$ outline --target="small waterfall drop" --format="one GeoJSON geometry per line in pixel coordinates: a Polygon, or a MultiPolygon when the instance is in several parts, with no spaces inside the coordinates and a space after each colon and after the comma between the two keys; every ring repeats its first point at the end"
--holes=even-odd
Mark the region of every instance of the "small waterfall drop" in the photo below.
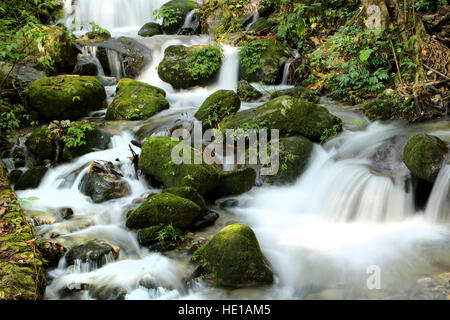
{"type": "Polygon", "coordinates": [[[450,217],[450,166],[448,164],[442,167],[435,182],[426,207],[425,214],[428,220],[435,223],[444,222],[449,221],[450,217]]]}
{"type": "Polygon", "coordinates": [[[120,57],[118,52],[114,50],[107,48],[106,51],[108,62],[110,69],[111,75],[117,79],[118,80],[122,79],[123,78],[125,73],[123,63],[121,58],[120,57]]]}
{"type": "Polygon", "coordinates": [[[293,62],[300,57],[300,55],[298,51],[294,50],[293,51],[292,53],[294,58],[287,61],[284,67],[283,75],[281,84],[284,85],[288,85],[289,78],[289,74],[290,68],[293,62]]]}
{"type": "Polygon", "coordinates": [[[217,84],[214,85],[219,89],[236,90],[239,78],[239,60],[238,58],[239,52],[238,48],[226,45],[223,45],[224,56],[218,78],[217,84]]]}
{"type": "Polygon", "coordinates": [[[98,74],[99,76],[103,76],[105,75],[104,70],[100,62],[97,57],[97,47],[95,46],[83,46],[82,51],[82,55],[90,56],[95,63],[97,68],[98,74]]]}

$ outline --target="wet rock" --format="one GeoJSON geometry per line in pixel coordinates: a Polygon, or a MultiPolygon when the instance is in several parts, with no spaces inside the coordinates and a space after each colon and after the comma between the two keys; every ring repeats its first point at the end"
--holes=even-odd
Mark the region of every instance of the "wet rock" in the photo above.
{"type": "Polygon", "coordinates": [[[228,199],[220,203],[220,207],[223,208],[229,208],[238,207],[239,205],[239,201],[236,199],[228,199]]]}
{"type": "Polygon", "coordinates": [[[277,24],[272,20],[268,19],[264,17],[260,17],[253,25],[251,25],[247,32],[250,34],[255,34],[261,36],[267,35],[268,33],[272,33],[277,24]]]}
{"type": "Polygon", "coordinates": [[[391,101],[387,100],[385,100],[377,99],[377,100],[366,103],[362,108],[363,112],[366,117],[372,121],[381,120],[387,120],[392,118],[393,114],[392,110],[394,106],[391,101]]]}
{"type": "Polygon", "coordinates": [[[107,110],[106,119],[111,120],[140,120],[149,118],[162,111],[170,108],[169,102],[165,98],[166,94],[164,90],[141,82],[130,79],[122,79],[117,86],[117,93],[113,101],[107,110]]]}
{"type": "Polygon", "coordinates": [[[118,55],[121,63],[124,69],[124,77],[137,78],[146,65],[150,64],[152,60],[152,51],[138,41],[132,38],[124,37],[119,37],[104,42],[98,45],[96,55],[100,62],[106,74],[110,76],[112,68],[109,63],[108,56],[108,50],[115,51],[118,55]]]}
{"type": "Polygon", "coordinates": [[[201,196],[211,190],[216,186],[219,180],[219,173],[213,166],[205,163],[199,164],[194,164],[194,156],[195,152],[199,152],[189,146],[186,151],[191,153],[191,164],[187,164],[183,163],[179,165],[172,164],[172,150],[181,143],[169,137],[151,137],[146,140],[143,146],[139,160],[139,168],[146,174],[163,183],[166,188],[189,186],[195,188],[201,196]]]}
{"type": "Polygon", "coordinates": [[[271,100],[285,95],[290,96],[297,99],[302,99],[307,100],[314,103],[319,103],[320,99],[318,95],[312,90],[305,88],[301,87],[298,87],[294,88],[276,91],[272,93],[270,98],[271,100]]]}
{"type": "Polygon", "coordinates": [[[214,225],[216,220],[219,218],[219,214],[214,211],[210,210],[200,217],[197,218],[189,229],[192,230],[198,230],[214,225]]]}
{"type": "Polygon", "coordinates": [[[279,129],[280,136],[287,135],[298,135],[306,137],[315,142],[319,142],[325,130],[338,131],[342,130],[342,120],[330,113],[326,108],[305,100],[297,99],[287,96],[282,96],[272,100],[261,106],[255,109],[240,112],[233,117],[225,119],[220,125],[220,130],[223,132],[228,129],[236,129],[245,127],[259,129],[279,129]]]}
{"type": "Polygon", "coordinates": [[[164,33],[160,24],[153,22],[151,22],[146,24],[139,30],[138,35],[144,37],[151,37],[157,35],[163,34],[164,33]]]}
{"type": "Polygon", "coordinates": [[[73,265],[75,262],[75,260],[79,260],[84,263],[88,262],[99,268],[107,263],[107,256],[111,255],[117,259],[118,256],[113,247],[109,244],[103,241],[98,240],[94,240],[88,242],[84,244],[79,245],[72,248],[68,251],[65,257],[68,265],[73,265]]]}
{"type": "Polygon", "coordinates": [[[52,134],[50,129],[44,128],[36,128],[32,133],[26,140],[25,144],[29,152],[31,152],[35,157],[36,163],[41,164],[47,159],[52,160],[56,157],[56,144],[53,139],[52,134]]]}
{"type": "Polygon", "coordinates": [[[39,239],[38,241],[37,239],[37,245],[42,254],[44,259],[47,261],[46,266],[48,268],[52,268],[57,266],[61,257],[65,254],[66,250],[58,241],[50,240],[39,239]]]}
{"type": "Polygon", "coordinates": [[[15,190],[20,190],[33,189],[38,187],[43,177],[46,173],[48,169],[46,167],[40,166],[35,166],[37,167],[33,167],[28,170],[20,177],[18,181],[14,187],[15,190]]]}
{"type": "Polygon", "coordinates": [[[405,176],[409,174],[409,171],[403,162],[403,151],[406,144],[408,140],[408,137],[403,135],[397,135],[382,143],[369,158],[373,160],[373,165],[377,168],[383,170],[391,171],[395,171],[397,175],[401,173],[405,176]]]}
{"type": "Polygon", "coordinates": [[[218,123],[227,117],[233,116],[237,112],[239,111],[241,103],[239,96],[235,92],[231,90],[220,90],[215,92],[206,99],[195,114],[195,117],[202,122],[203,129],[207,129],[216,127],[218,123]]]}
{"type": "Polygon", "coordinates": [[[167,230],[162,230],[167,227],[167,225],[161,224],[157,226],[152,226],[138,231],[137,236],[139,244],[148,248],[153,251],[164,251],[171,250],[175,248],[178,242],[178,240],[182,239],[183,231],[179,228],[169,228],[173,232],[168,233],[167,230]],[[160,235],[163,235],[162,240],[160,235]]]}
{"type": "Polygon", "coordinates": [[[106,87],[107,86],[113,86],[117,84],[118,82],[116,78],[115,77],[101,76],[98,75],[97,77],[100,82],[106,87]]]}
{"type": "Polygon", "coordinates": [[[11,184],[16,184],[22,175],[24,173],[20,170],[16,170],[18,169],[11,171],[8,176],[8,179],[11,184]]]}
{"type": "Polygon", "coordinates": [[[238,195],[247,192],[252,188],[255,183],[256,179],[256,171],[252,168],[248,167],[244,169],[227,172],[222,172],[220,175],[219,182],[216,188],[209,192],[206,197],[215,199],[227,196],[238,195]]]}
{"type": "Polygon", "coordinates": [[[258,99],[263,96],[261,92],[260,92],[255,88],[247,81],[243,80],[242,80],[238,82],[237,94],[242,101],[250,102],[258,99]]]}
{"type": "Polygon", "coordinates": [[[98,69],[96,61],[94,57],[90,55],[84,55],[86,56],[81,56],[79,57],[74,69],[73,74],[83,75],[90,76],[94,76],[98,75],[98,69]]]}
{"type": "Polygon", "coordinates": [[[26,212],[26,216],[31,219],[32,222],[36,225],[42,226],[43,225],[51,225],[56,223],[62,221],[62,218],[56,214],[52,212],[46,211],[37,211],[27,210],[26,212]]]}
{"type": "Polygon", "coordinates": [[[127,217],[126,224],[127,227],[133,229],[139,229],[154,226],[171,224],[175,227],[184,229],[190,226],[196,217],[201,214],[201,208],[191,201],[169,193],[162,193],[150,197],[127,217]]]}
{"type": "Polygon", "coordinates": [[[24,148],[20,147],[15,147],[17,148],[14,148],[12,155],[14,163],[15,168],[20,168],[25,166],[25,152],[24,148]]]}
{"type": "Polygon", "coordinates": [[[173,0],[164,4],[161,9],[170,10],[172,13],[170,18],[172,22],[168,22],[167,18],[164,18],[162,29],[168,34],[176,34],[183,25],[186,15],[192,10],[198,7],[198,2],[191,0],[173,0]]]}
{"type": "Polygon", "coordinates": [[[422,134],[418,134],[410,138],[406,144],[403,153],[403,160],[406,165],[413,175],[430,183],[434,183],[442,166],[449,162],[448,147],[446,143],[437,137],[423,133],[422,134]]]}
{"type": "Polygon", "coordinates": [[[188,186],[186,187],[170,188],[163,190],[163,193],[170,193],[183,198],[188,199],[195,203],[196,204],[200,207],[202,211],[206,211],[206,205],[205,201],[201,195],[193,188],[188,186]]]}
{"type": "MultiPolygon", "coordinates": [[[[255,65],[250,66],[242,63],[246,57],[244,55],[245,50],[241,52],[240,59],[241,63],[240,70],[240,79],[250,82],[262,82],[269,85],[277,84],[281,81],[285,63],[287,62],[289,55],[285,50],[281,43],[275,41],[270,39],[263,39],[251,42],[247,44],[247,48],[250,47],[257,48],[261,53],[258,57],[258,65],[261,68],[255,68],[255,65]]],[[[249,51],[253,51],[251,48],[249,51]]]]}
{"type": "Polygon", "coordinates": [[[29,85],[29,96],[32,108],[39,113],[41,118],[53,120],[54,119],[63,120],[67,119],[74,120],[88,115],[88,112],[104,108],[106,93],[104,86],[94,77],[89,76],[67,75],[58,76],[45,78],[35,81],[29,85]]]}
{"type": "Polygon", "coordinates": [[[222,58],[221,48],[214,44],[199,45],[201,46],[186,47],[182,45],[176,45],[168,47],[165,51],[164,58],[158,67],[158,76],[164,81],[171,84],[176,89],[184,89],[196,86],[202,86],[211,82],[219,72],[222,58]]]}
{"type": "Polygon", "coordinates": [[[24,87],[37,80],[44,78],[46,75],[40,71],[39,71],[31,66],[27,65],[18,65],[13,68],[12,73],[15,79],[19,81],[21,86],[24,87]]]}
{"type": "Polygon", "coordinates": [[[56,213],[62,220],[67,219],[71,217],[74,213],[72,208],[64,207],[66,208],[61,208],[57,209],[56,213]]]}
{"type": "Polygon", "coordinates": [[[212,282],[215,286],[232,287],[244,287],[268,284],[273,283],[273,274],[267,260],[262,253],[257,239],[252,229],[244,224],[234,224],[224,228],[218,233],[206,244],[194,253],[193,260],[204,266],[206,275],[205,279],[212,282]]]}
{"type": "Polygon", "coordinates": [[[91,165],[91,172],[86,173],[81,180],[79,187],[80,192],[91,197],[91,198],[95,203],[99,203],[114,199],[125,197],[130,193],[130,185],[121,177],[119,172],[115,169],[113,165],[109,163],[105,165],[103,165],[96,162],[91,165]],[[106,166],[111,165],[112,169],[106,166]]]}

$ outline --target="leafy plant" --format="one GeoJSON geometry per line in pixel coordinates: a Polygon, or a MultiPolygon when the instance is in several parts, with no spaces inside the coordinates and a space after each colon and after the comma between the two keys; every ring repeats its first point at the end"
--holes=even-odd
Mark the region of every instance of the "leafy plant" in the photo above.
{"type": "Polygon", "coordinates": [[[154,11],[153,14],[156,19],[163,19],[163,26],[165,27],[169,27],[180,22],[183,18],[183,13],[180,9],[169,6],[162,6],[162,7],[154,11]]]}
{"type": "Polygon", "coordinates": [[[194,79],[203,78],[207,78],[214,74],[220,67],[222,56],[222,50],[219,44],[210,44],[205,46],[194,49],[188,57],[186,70],[189,72],[194,79]]]}
{"type": "Polygon", "coordinates": [[[267,45],[265,43],[257,41],[252,42],[246,42],[239,52],[239,60],[242,65],[246,70],[247,74],[253,74],[257,72],[262,69],[260,62],[263,52],[267,49],[267,45]]]}
{"type": "Polygon", "coordinates": [[[179,241],[183,241],[184,239],[183,237],[179,235],[173,226],[172,223],[170,223],[159,230],[156,235],[156,239],[160,248],[164,250],[168,249],[172,247],[179,241]]]}
{"type": "Polygon", "coordinates": [[[65,135],[61,138],[65,143],[68,148],[74,148],[86,145],[86,133],[95,129],[90,123],[86,122],[82,123],[75,123],[71,125],[68,129],[67,134],[65,135]]]}

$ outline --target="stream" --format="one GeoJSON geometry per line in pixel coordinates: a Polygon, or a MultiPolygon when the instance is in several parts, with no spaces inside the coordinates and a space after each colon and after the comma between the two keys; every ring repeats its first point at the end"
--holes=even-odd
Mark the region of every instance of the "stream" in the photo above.
{"type": "MultiPolygon", "coordinates": [[[[67,26],[82,21],[92,21],[109,30],[114,37],[124,35],[133,37],[152,50],[152,63],[145,68],[137,79],[166,90],[170,108],[149,119],[137,122],[119,121],[105,123],[114,134],[109,149],[87,154],[72,161],[49,169],[38,188],[17,192],[20,198],[37,197],[31,204],[33,212],[53,212],[62,207],[71,207],[75,214],[70,220],[36,226],[37,237],[47,238],[56,233],[66,245],[85,239],[104,240],[121,249],[118,259],[111,258],[100,268],[89,265],[81,266],[81,272],[73,272],[63,257],[57,267],[48,271],[47,299],[110,299],[118,296],[127,299],[446,299],[450,291],[449,276],[450,266],[450,166],[442,168],[425,207],[415,205],[411,175],[402,161],[402,151],[408,137],[425,131],[450,143],[450,123],[443,121],[413,124],[402,121],[368,122],[359,109],[322,98],[321,104],[344,121],[344,131],[323,145],[315,144],[305,172],[295,183],[283,186],[257,185],[250,192],[233,198],[238,201],[238,207],[224,208],[217,204],[210,207],[221,215],[215,225],[198,232],[196,236],[209,238],[229,223],[242,222],[248,224],[255,232],[263,252],[272,266],[275,276],[274,285],[254,288],[230,289],[214,288],[201,280],[187,284],[185,280],[195,268],[185,250],[176,250],[165,253],[155,253],[139,245],[135,233],[125,227],[126,213],[135,200],[156,191],[144,179],[136,180],[128,146],[135,136],[168,135],[175,122],[188,126],[194,121],[194,113],[208,96],[219,89],[236,89],[239,76],[238,48],[223,45],[224,58],[219,75],[214,83],[206,87],[175,91],[171,85],[160,80],[156,70],[168,46],[180,44],[190,46],[211,42],[209,36],[160,35],[149,38],[138,37],[137,32],[142,25],[152,20],[151,13],[167,1],[159,0],[76,0],[73,5],[68,0],[65,5],[67,26]],[[80,180],[93,160],[115,161],[122,160],[121,170],[132,189],[127,197],[96,204],[78,190],[80,180]],[[373,267],[381,272],[380,288],[368,290],[367,280],[373,267]],[[65,289],[74,283],[89,284],[92,289],[67,293],[65,289]]],[[[252,84],[266,95],[261,101],[242,104],[241,110],[254,108],[266,102],[271,92],[291,87],[286,85],[264,86],[252,84]]],[[[113,98],[116,86],[106,87],[109,101],[113,98]]],[[[104,110],[91,115],[96,121],[103,121],[104,110]]],[[[118,57],[108,57],[118,65],[118,57]]]]}

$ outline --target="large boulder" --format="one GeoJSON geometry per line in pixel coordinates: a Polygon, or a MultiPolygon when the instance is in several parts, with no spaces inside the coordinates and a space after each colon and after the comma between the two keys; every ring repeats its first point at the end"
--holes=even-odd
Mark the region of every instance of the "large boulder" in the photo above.
{"type": "Polygon", "coordinates": [[[118,83],[116,96],[111,104],[108,108],[106,114],[106,119],[111,120],[140,120],[148,118],[170,107],[169,103],[165,98],[166,94],[164,90],[141,82],[130,79],[123,79],[118,83]]]}
{"type": "Polygon", "coordinates": [[[208,242],[194,253],[193,260],[204,266],[205,272],[204,277],[216,286],[231,287],[244,287],[269,284],[273,283],[273,273],[266,258],[262,253],[257,239],[252,229],[244,224],[234,224],[224,228],[218,233],[208,242]]]}
{"type": "Polygon", "coordinates": [[[448,148],[447,144],[437,137],[423,133],[422,134],[418,134],[410,138],[406,144],[403,153],[403,161],[411,172],[417,177],[427,181],[430,183],[434,183],[441,168],[447,163],[449,163],[448,148]]]}
{"type": "Polygon", "coordinates": [[[198,7],[197,1],[189,0],[173,0],[164,4],[160,10],[166,12],[167,12],[167,17],[164,17],[162,28],[168,34],[176,34],[183,25],[186,15],[192,10],[198,7]]]}
{"type": "Polygon", "coordinates": [[[240,78],[252,82],[262,82],[271,85],[279,83],[282,78],[284,67],[289,57],[282,44],[270,39],[255,40],[245,45],[240,51],[239,57],[240,63],[240,78]]]}
{"type": "Polygon", "coordinates": [[[273,176],[267,176],[269,183],[292,183],[302,174],[308,162],[313,146],[312,142],[306,138],[302,137],[289,137],[287,138],[281,138],[279,142],[280,144],[280,167],[278,173],[273,176]]]}
{"type": "Polygon", "coordinates": [[[114,199],[125,197],[129,194],[131,189],[128,183],[119,175],[117,173],[104,171],[99,172],[92,170],[93,166],[92,166],[90,171],[83,176],[80,183],[79,188],[80,192],[90,197],[95,203],[99,203],[114,199]]]}
{"type": "Polygon", "coordinates": [[[52,136],[51,131],[47,128],[37,128],[32,132],[30,136],[26,138],[25,144],[29,152],[31,152],[35,157],[37,163],[43,163],[44,160],[49,160],[53,161],[56,156],[56,144],[52,136]]]}
{"type": "Polygon", "coordinates": [[[47,168],[43,166],[35,166],[26,171],[24,174],[22,174],[15,186],[14,185],[15,190],[20,190],[33,189],[38,187],[43,177],[46,173],[48,169],[49,168],[47,168]]]}
{"type": "Polygon", "coordinates": [[[156,136],[147,139],[144,144],[139,159],[139,168],[146,174],[151,176],[163,184],[168,188],[189,186],[194,188],[202,195],[216,187],[219,180],[219,173],[213,166],[204,162],[197,164],[194,163],[194,157],[195,153],[202,152],[187,146],[186,151],[190,152],[191,164],[182,163],[178,165],[174,164],[171,157],[173,149],[181,143],[181,142],[169,137],[160,136],[156,136]]]}
{"type": "Polygon", "coordinates": [[[160,24],[153,22],[151,22],[146,24],[139,30],[138,35],[144,37],[151,37],[155,35],[159,35],[164,33],[160,24]]]}
{"type": "Polygon", "coordinates": [[[150,197],[136,209],[129,214],[126,221],[126,227],[133,229],[138,229],[147,228],[153,226],[172,224],[175,227],[184,229],[190,226],[196,217],[200,215],[202,211],[200,207],[190,200],[175,195],[170,193],[161,193],[150,197]]]}
{"type": "Polygon", "coordinates": [[[111,67],[108,57],[108,52],[111,51],[115,52],[120,60],[120,62],[123,67],[124,77],[134,78],[138,77],[146,65],[150,64],[152,60],[152,53],[150,49],[133,38],[125,37],[121,37],[117,38],[113,38],[98,45],[96,55],[103,67],[105,74],[111,75],[112,65],[111,67]]]}
{"type": "Polygon", "coordinates": [[[238,82],[237,93],[239,97],[242,101],[249,102],[256,100],[263,96],[264,95],[255,88],[247,81],[243,80],[242,80],[238,82]]]}
{"type": "Polygon", "coordinates": [[[165,51],[164,58],[158,67],[158,76],[164,81],[171,84],[175,89],[184,89],[192,87],[205,85],[211,82],[217,74],[220,68],[222,57],[222,52],[220,46],[213,44],[207,44],[198,46],[188,47],[181,45],[169,46],[165,51]]]}
{"type": "Polygon", "coordinates": [[[219,182],[216,188],[209,192],[207,197],[216,199],[222,197],[228,196],[237,195],[247,192],[254,186],[256,179],[256,171],[252,168],[248,167],[244,169],[221,173],[220,176],[219,182]]]}
{"type": "Polygon", "coordinates": [[[40,79],[33,82],[29,85],[29,97],[32,108],[37,111],[42,118],[49,120],[61,120],[65,119],[74,120],[88,115],[90,111],[102,109],[104,107],[106,96],[106,92],[104,87],[97,78],[90,76],[66,75],[59,75],[61,76],[49,77],[40,79]]]}
{"type": "Polygon", "coordinates": [[[195,117],[202,122],[203,129],[207,129],[216,127],[218,123],[227,117],[232,116],[239,111],[241,103],[238,95],[234,91],[230,90],[219,90],[214,93],[207,98],[195,114],[195,117]]]}
{"type": "Polygon", "coordinates": [[[272,93],[270,99],[274,99],[278,97],[287,95],[298,99],[302,99],[307,100],[314,103],[318,103],[320,100],[319,96],[313,91],[309,89],[301,87],[298,87],[294,88],[276,91],[272,93]]]}
{"type": "Polygon", "coordinates": [[[232,129],[276,129],[280,130],[280,135],[300,135],[308,138],[314,141],[319,141],[325,130],[341,131],[342,127],[341,119],[329,113],[326,108],[305,100],[297,99],[287,96],[282,96],[272,100],[261,106],[255,109],[240,112],[233,117],[225,119],[220,126],[221,130],[232,129]]]}

